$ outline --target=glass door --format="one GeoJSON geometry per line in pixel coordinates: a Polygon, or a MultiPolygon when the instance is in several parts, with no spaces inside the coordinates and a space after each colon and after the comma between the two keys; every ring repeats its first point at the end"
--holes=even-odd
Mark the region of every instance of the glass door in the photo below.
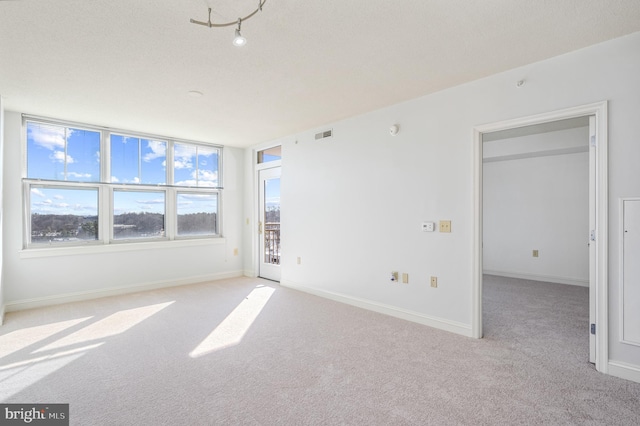
{"type": "Polygon", "coordinates": [[[280,282],[281,237],[280,239],[280,185],[281,167],[265,169],[259,171],[259,221],[258,225],[259,239],[259,276],[268,279],[280,282]]]}

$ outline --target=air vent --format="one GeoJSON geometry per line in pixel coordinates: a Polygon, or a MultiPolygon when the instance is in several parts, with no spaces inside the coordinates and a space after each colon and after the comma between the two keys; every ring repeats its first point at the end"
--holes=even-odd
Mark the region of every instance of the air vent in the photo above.
{"type": "Polygon", "coordinates": [[[327,130],[316,134],[315,137],[316,140],[332,137],[332,130],[327,130]]]}

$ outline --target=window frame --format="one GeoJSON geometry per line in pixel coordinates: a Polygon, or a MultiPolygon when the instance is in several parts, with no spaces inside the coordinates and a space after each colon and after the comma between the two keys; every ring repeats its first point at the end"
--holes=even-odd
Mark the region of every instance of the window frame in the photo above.
{"type": "Polygon", "coordinates": [[[160,189],[153,189],[132,187],[136,184],[124,185],[111,186],[109,189],[109,194],[111,202],[110,217],[109,221],[110,225],[109,232],[109,243],[113,244],[117,244],[137,242],[168,241],[167,224],[167,214],[168,196],[167,191],[160,189]],[[122,239],[115,238],[115,234],[114,230],[115,226],[115,192],[123,192],[132,193],[136,192],[143,193],[160,193],[164,195],[163,222],[164,235],[157,237],[140,237],[120,238],[122,239]]]}
{"type": "Polygon", "coordinates": [[[26,250],[50,249],[94,246],[133,245],[148,246],[149,243],[165,245],[173,241],[179,240],[186,244],[191,240],[205,240],[214,241],[222,239],[223,159],[224,147],[220,145],[124,130],[97,126],[23,114],[22,119],[22,133],[21,137],[22,155],[23,247],[26,250]],[[84,181],[52,180],[28,177],[28,136],[27,127],[28,123],[42,124],[100,132],[100,180],[88,182],[84,181]],[[68,189],[92,188],[98,190],[98,239],[63,242],[53,244],[33,243],[31,239],[31,188],[57,188],[68,189]],[[118,183],[111,183],[111,134],[138,138],[140,145],[142,139],[162,141],[166,143],[166,184],[118,183]],[[113,234],[114,216],[114,191],[159,192],[164,193],[165,204],[164,209],[164,237],[115,239],[113,234]],[[174,185],[174,147],[176,143],[217,150],[217,186],[200,186],[174,185]],[[216,233],[197,235],[177,235],[177,192],[185,192],[215,194],[218,201],[216,215],[216,233]]]}
{"type": "Polygon", "coordinates": [[[101,223],[100,210],[100,205],[103,195],[103,189],[98,183],[78,182],[69,183],[65,181],[44,181],[32,179],[23,179],[23,209],[25,213],[25,220],[23,228],[24,232],[24,236],[25,248],[42,248],[61,247],[78,246],[99,245],[103,243],[104,230],[101,223]],[[94,240],[86,240],[63,242],[58,242],[54,244],[33,243],[31,239],[32,228],[31,211],[31,192],[32,188],[61,189],[97,189],[98,238],[94,240]]]}
{"type": "Polygon", "coordinates": [[[175,240],[199,239],[215,237],[216,235],[220,235],[221,227],[220,211],[221,211],[222,198],[220,192],[215,193],[217,198],[217,203],[216,222],[215,226],[217,233],[209,234],[185,235],[180,235],[178,232],[178,207],[177,200],[179,193],[186,194],[193,194],[202,193],[211,194],[214,192],[208,191],[196,191],[200,188],[188,187],[176,187],[174,191],[175,203],[172,204],[176,207],[175,221],[173,225],[175,228],[175,240]]]}

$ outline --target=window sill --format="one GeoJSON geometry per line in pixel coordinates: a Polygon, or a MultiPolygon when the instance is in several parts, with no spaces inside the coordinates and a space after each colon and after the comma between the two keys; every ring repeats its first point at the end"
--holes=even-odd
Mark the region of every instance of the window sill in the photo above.
{"type": "Polygon", "coordinates": [[[169,241],[139,242],[106,244],[108,245],[97,244],[78,246],[67,246],[23,249],[18,252],[21,259],[75,255],[86,254],[96,254],[156,249],[171,249],[183,247],[212,246],[226,244],[226,238],[203,238],[201,239],[185,239],[169,241]]]}

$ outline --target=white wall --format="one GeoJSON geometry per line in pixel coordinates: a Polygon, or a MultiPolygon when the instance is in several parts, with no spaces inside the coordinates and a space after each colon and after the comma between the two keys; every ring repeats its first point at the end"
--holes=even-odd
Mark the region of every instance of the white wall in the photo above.
{"type": "Polygon", "coordinates": [[[483,166],[483,260],[485,273],[544,281],[589,286],[588,218],[589,196],[589,152],[559,155],[548,155],[551,151],[544,151],[547,155],[541,155],[535,149],[529,158],[510,159],[509,145],[520,145],[532,147],[544,146],[561,149],[569,145],[588,149],[588,127],[551,132],[484,143],[486,149],[498,143],[506,149],[502,150],[503,156],[496,152],[483,166]],[[532,250],[539,250],[539,257],[533,257],[532,250]]]}
{"type": "Polygon", "coordinates": [[[242,261],[240,256],[234,256],[233,248],[241,248],[244,175],[244,150],[224,147],[223,156],[223,182],[225,186],[222,199],[222,228],[225,238],[213,244],[198,244],[191,246],[167,243],[154,243],[144,249],[135,249],[131,251],[114,251],[115,245],[98,249],[86,249],[86,253],[48,257],[29,257],[29,250],[22,250],[22,224],[21,147],[24,143],[21,138],[21,115],[16,112],[7,111],[5,115],[5,153],[4,194],[6,202],[4,208],[4,273],[5,301],[8,310],[64,301],[167,285],[196,282],[225,277],[242,275],[242,261]]]}
{"type": "Polygon", "coordinates": [[[3,233],[3,195],[4,177],[3,173],[4,169],[3,165],[4,143],[4,106],[2,97],[0,94],[0,325],[2,325],[4,319],[5,305],[4,301],[3,268],[3,248],[4,244],[3,233]]]}
{"type": "MultiPolygon", "coordinates": [[[[473,180],[473,130],[476,126],[605,100],[609,101],[609,311],[610,360],[640,369],[640,348],[620,343],[618,320],[619,290],[618,197],[640,195],[640,119],[640,32],[632,35],[493,76],[400,104],[274,141],[283,145],[282,197],[282,284],[408,316],[465,334],[470,332],[472,310],[473,180]],[[452,234],[420,232],[420,222],[452,219],[452,234]],[[409,273],[410,283],[406,285],[388,282],[391,270],[409,273]],[[334,138],[314,141],[314,132],[333,127],[334,138]],[[398,136],[390,137],[388,128],[398,122],[401,128],[398,136]],[[427,285],[430,275],[438,276],[438,289],[427,285]],[[516,87],[516,81],[526,79],[525,86],[516,87]]],[[[640,311],[635,313],[635,320],[640,322],[640,311]]]]}

